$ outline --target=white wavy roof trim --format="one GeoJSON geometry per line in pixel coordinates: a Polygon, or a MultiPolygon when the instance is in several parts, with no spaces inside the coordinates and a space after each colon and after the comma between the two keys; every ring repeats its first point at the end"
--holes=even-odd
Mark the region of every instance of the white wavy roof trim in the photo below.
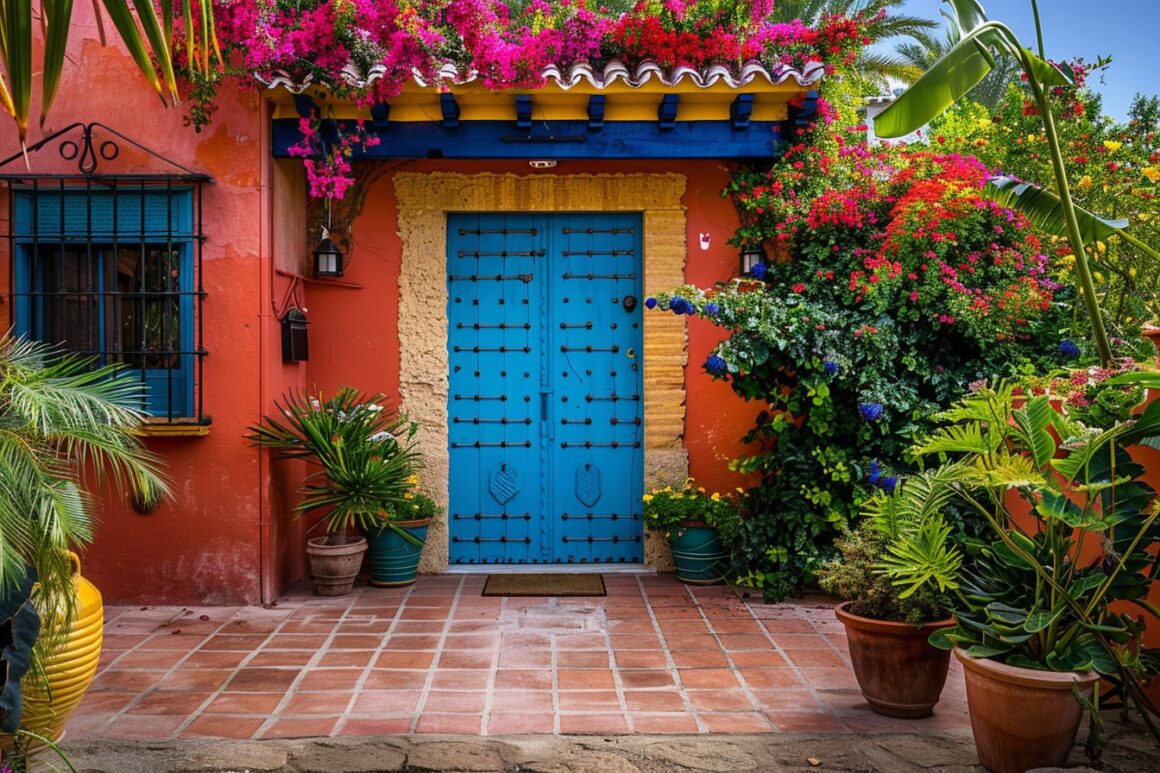
{"type": "MultiPolygon", "coordinates": [[[[554,65],[548,67],[541,73],[545,79],[566,91],[584,82],[600,90],[620,81],[635,89],[654,81],[669,87],[688,81],[700,88],[707,88],[723,81],[729,88],[739,88],[760,80],[775,86],[791,79],[801,86],[813,85],[823,77],[824,67],[820,62],[811,62],[801,70],[780,65],[771,72],[758,62],[747,62],[736,75],[726,66],[714,65],[702,71],[689,67],[677,67],[669,73],[655,63],[645,62],[632,71],[620,61],[611,61],[602,70],[585,63],[578,63],[564,70],[554,65]]],[[[416,71],[412,74],[419,87],[433,86],[439,83],[462,84],[478,80],[479,74],[473,71],[463,75],[453,64],[445,64],[438,70],[435,78],[429,81],[416,71]]],[[[313,85],[313,75],[308,75],[301,81],[296,81],[287,73],[279,71],[269,78],[256,76],[258,81],[269,89],[283,88],[294,94],[302,93],[313,85]]],[[[364,77],[350,64],[341,73],[342,80],[353,88],[362,89],[382,78],[387,69],[377,64],[364,77]]]]}

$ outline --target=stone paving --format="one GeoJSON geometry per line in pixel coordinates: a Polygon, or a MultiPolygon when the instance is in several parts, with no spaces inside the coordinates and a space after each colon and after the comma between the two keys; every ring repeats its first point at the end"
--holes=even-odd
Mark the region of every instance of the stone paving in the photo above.
{"type": "Polygon", "coordinates": [[[934,717],[917,721],[886,719],[870,712],[860,694],[849,664],[843,630],[825,599],[768,606],[746,601],[730,588],[685,586],[670,576],[612,574],[605,577],[609,595],[603,598],[483,598],[484,575],[426,575],[408,589],[358,588],[353,596],[328,600],[297,589],[270,608],[108,607],[101,671],[68,727],[69,739],[250,739],[450,733],[472,735],[547,734],[872,733],[930,734],[968,729],[961,672],[955,662],[934,717]]]}

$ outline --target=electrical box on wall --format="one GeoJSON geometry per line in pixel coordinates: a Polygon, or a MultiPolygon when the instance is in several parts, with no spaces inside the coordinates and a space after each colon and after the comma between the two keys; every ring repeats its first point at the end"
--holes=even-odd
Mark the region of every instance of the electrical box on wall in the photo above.
{"type": "Polygon", "coordinates": [[[307,319],[305,313],[297,309],[291,309],[281,318],[282,352],[283,363],[307,361],[309,356],[308,352],[307,319]]]}

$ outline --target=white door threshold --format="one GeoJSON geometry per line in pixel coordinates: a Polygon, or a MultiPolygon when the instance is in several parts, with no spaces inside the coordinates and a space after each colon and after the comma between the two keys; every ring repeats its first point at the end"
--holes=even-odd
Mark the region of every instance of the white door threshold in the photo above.
{"type": "Polygon", "coordinates": [[[575,563],[559,564],[456,564],[450,565],[441,573],[446,574],[538,574],[542,573],[587,574],[593,573],[606,574],[639,574],[656,575],[656,570],[643,564],[625,563],[593,563],[579,564],[575,563]]]}

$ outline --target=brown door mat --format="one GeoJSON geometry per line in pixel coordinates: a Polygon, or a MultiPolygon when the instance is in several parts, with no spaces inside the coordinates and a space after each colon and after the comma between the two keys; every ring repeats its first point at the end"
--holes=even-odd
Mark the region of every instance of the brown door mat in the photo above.
{"type": "Polygon", "coordinates": [[[483,589],[481,596],[542,597],[594,596],[607,596],[602,574],[544,573],[531,574],[521,573],[519,574],[489,574],[483,589]]]}

